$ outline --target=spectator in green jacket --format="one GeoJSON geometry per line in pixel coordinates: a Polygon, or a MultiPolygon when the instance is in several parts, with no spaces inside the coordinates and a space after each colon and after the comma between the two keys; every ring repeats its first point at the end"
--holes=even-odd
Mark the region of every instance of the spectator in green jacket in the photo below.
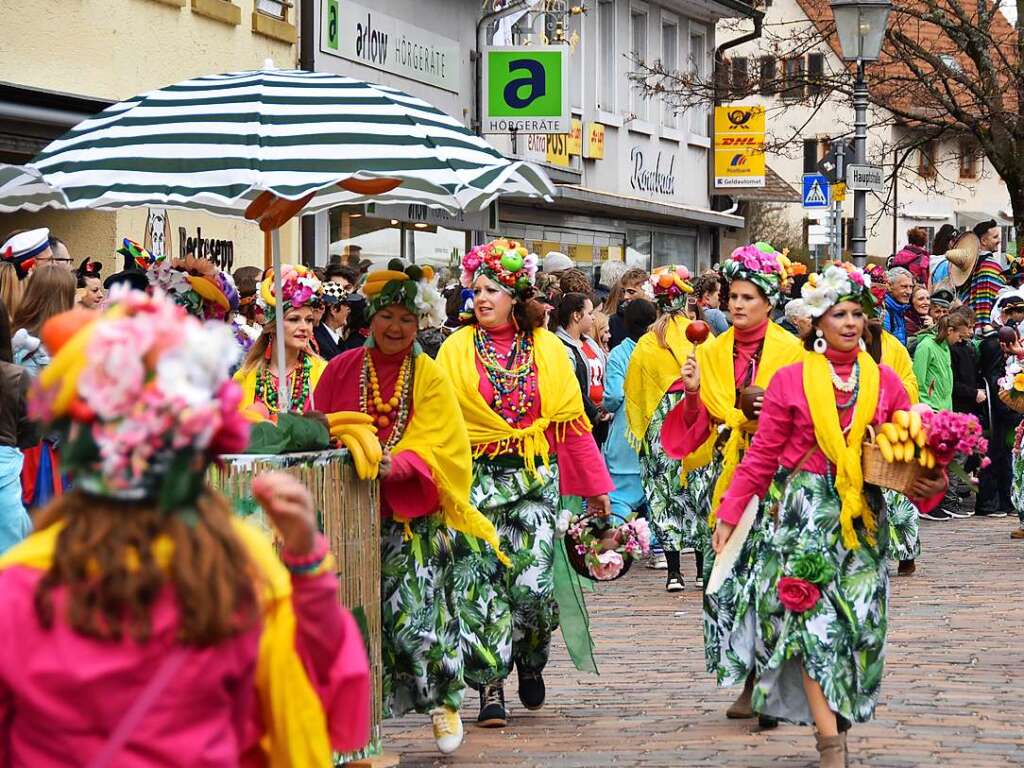
{"type": "Polygon", "coordinates": [[[950,346],[970,336],[971,329],[962,313],[953,313],[936,321],[934,333],[923,332],[918,335],[918,342],[914,352],[913,363],[914,374],[918,380],[921,400],[936,410],[952,410],[953,377],[951,363],[950,346]]]}

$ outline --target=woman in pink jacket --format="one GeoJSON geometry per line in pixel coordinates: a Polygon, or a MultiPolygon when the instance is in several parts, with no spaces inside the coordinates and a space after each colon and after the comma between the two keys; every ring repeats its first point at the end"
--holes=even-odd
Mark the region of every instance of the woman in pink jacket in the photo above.
{"type": "Polygon", "coordinates": [[[0,760],[5,766],[119,768],[266,766],[330,766],[332,750],[360,749],[369,737],[369,676],[363,640],[351,616],[339,606],[334,568],[306,489],[286,474],[272,473],[255,479],[253,492],[279,531],[283,545],[280,558],[264,535],[232,515],[228,501],[202,482],[207,464],[220,453],[238,452],[247,442],[247,428],[238,411],[240,392],[228,373],[239,355],[229,325],[203,325],[162,295],[116,292],[103,316],[79,310],[54,317],[42,330],[54,359],[39,377],[34,410],[61,431],[75,490],[41,511],[37,531],[0,559],[0,760]]]}

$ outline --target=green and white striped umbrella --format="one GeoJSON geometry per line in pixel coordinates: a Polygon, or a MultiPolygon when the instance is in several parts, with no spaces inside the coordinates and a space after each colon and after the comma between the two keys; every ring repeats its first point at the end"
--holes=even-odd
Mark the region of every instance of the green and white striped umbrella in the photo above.
{"type": "Polygon", "coordinates": [[[454,119],[425,102],[395,89],[332,74],[268,69],[194,78],[115,104],[60,136],[24,167],[0,166],[0,210],[57,208],[98,209],[144,206],[197,209],[237,217],[263,192],[296,201],[313,194],[300,212],[312,213],[342,204],[367,202],[420,204],[455,212],[484,210],[500,194],[549,198],[555,193],[547,174],[526,162],[510,160],[454,119]],[[338,182],[400,179],[396,188],[371,194],[339,188],[338,182]]]}

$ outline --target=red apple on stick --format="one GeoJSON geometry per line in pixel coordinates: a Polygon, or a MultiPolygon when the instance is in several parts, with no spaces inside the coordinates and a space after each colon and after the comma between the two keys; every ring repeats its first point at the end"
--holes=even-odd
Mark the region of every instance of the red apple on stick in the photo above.
{"type": "Polygon", "coordinates": [[[685,334],[688,341],[695,345],[699,345],[708,339],[710,332],[710,328],[705,321],[696,320],[689,323],[685,330],[685,334]]]}

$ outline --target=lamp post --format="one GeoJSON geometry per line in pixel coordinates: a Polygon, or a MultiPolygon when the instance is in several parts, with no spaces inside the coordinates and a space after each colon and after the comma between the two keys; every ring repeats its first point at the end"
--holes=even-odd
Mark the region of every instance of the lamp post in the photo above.
{"type": "MultiPolygon", "coordinates": [[[[856,78],[853,97],[855,138],[854,146],[855,150],[854,164],[865,164],[867,159],[867,122],[868,90],[864,75],[865,62],[878,61],[889,15],[892,6],[890,0],[832,0],[831,4],[843,60],[856,62],[856,78]]],[[[863,267],[866,261],[866,191],[854,189],[854,226],[851,241],[851,252],[855,265],[863,267]]]]}

